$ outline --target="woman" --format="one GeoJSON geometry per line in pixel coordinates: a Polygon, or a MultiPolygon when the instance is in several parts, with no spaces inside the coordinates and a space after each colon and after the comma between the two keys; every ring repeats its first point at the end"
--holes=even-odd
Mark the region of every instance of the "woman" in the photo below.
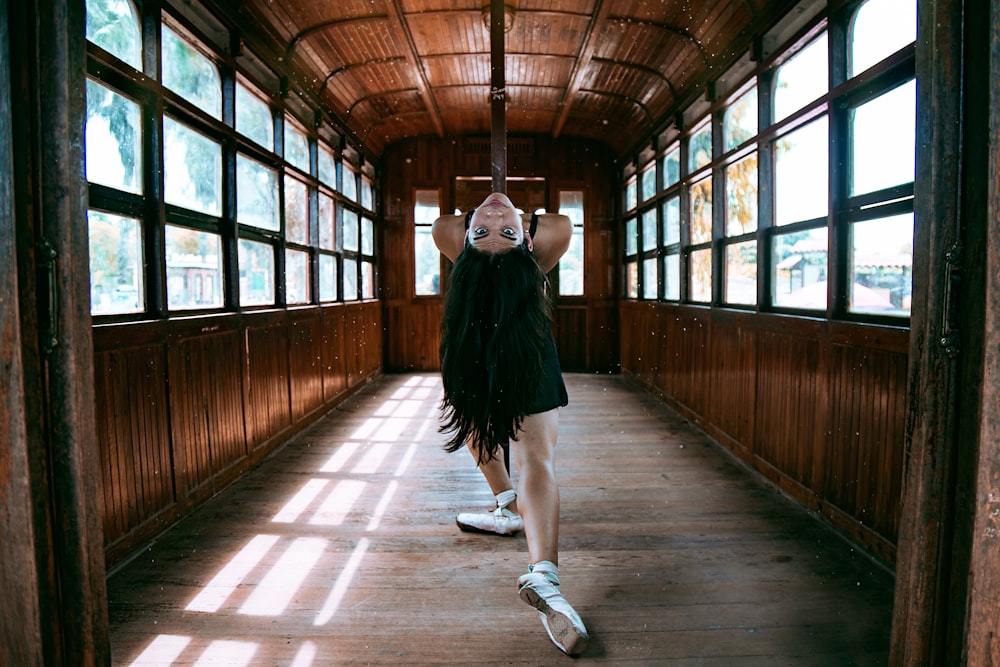
{"type": "Polygon", "coordinates": [[[558,428],[558,408],[568,404],[552,333],[545,275],[567,250],[573,229],[568,217],[556,214],[522,215],[504,194],[492,193],[470,214],[442,216],[435,221],[432,235],[440,251],[455,263],[446,296],[441,350],[444,391],[442,432],[452,434],[446,447],[450,452],[465,446],[471,451],[497,500],[497,509],[487,514],[459,514],[458,523],[463,529],[510,534],[524,530],[529,551],[529,571],[518,579],[520,597],[536,609],[553,643],[570,656],[584,651],[588,638],[585,625],[560,592],[558,573],[559,492],[554,467],[554,453],[558,428]],[[518,491],[514,492],[504,459],[504,450],[512,440],[510,451],[519,476],[518,491]]]}

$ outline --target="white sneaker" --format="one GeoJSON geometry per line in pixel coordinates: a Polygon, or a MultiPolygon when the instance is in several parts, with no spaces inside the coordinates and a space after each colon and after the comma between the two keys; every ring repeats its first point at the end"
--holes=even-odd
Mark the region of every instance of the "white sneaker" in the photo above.
{"type": "Polygon", "coordinates": [[[589,635],[580,617],[560,592],[558,580],[552,581],[553,573],[530,572],[519,577],[518,581],[520,598],[537,609],[541,620],[551,640],[560,650],[569,655],[577,655],[585,650],[589,639],[589,635]]]}
{"type": "Polygon", "coordinates": [[[517,514],[504,507],[499,507],[491,512],[479,513],[461,513],[456,517],[456,522],[460,529],[464,531],[496,534],[507,536],[523,531],[524,527],[523,519],[517,514]]]}

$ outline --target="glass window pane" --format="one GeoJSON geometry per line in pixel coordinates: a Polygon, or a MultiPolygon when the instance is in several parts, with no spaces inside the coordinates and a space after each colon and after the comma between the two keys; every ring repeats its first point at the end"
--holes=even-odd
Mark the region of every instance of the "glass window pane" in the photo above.
{"type": "Polygon", "coordinates": [[[216,65],[167,25],[163,25],[161,49],[162,53],[162,84],[197,107],[216,118],[221,118],[221,80],[216,65]]]}
{"type": "Polygon", "coordinates": [[[696,129],[689,141],[689,162],[688,167],[689,173],[694,171],[710,163],[712,159],[712,126],[710,122],[705,122],[700,128],[696,129]]]}
{"type": "Polygon", "coordinates": [[[361,298],[366,299],[370,299],[375,298],[374,271],[374,264],[370,262],[361,262],[361,298]]]}
{"type": "Polygon", "coordinates": [[[374,210],[373,187],[371,180],[367,176],[363,176],[361,180],[361,205],[368,211],[374,210]]]}
{"type": "Polygon", "coordinates": [[[915,178],[915,142],[916,86],[915,81],[911,81],[854,109],[850,115],[852,144],[851,175],[851,195],[858,195],[901,184],[913,182],[915,178]]]}
{"type": "Polygon", "coordinates": [[[756,152],[726,168],[726,230],[727,236],[736,236],[756,231],[757,227],[758,193],[757,157],[756,152]]]}
{"type": "Polygon", "coordinates": [[[280,219],[278,209],[278,176],[277,171],[239,153],[236,160],[237,182],[237,219],[239,223],[250,225],[264,229],[276,231],[280,230],[280,219]]]}
{"type": "Polygon", "coordinates": [[[664,298],[670,300],[679,300],[680,296],[680,265],[678,253],[672,253],[665,256],[664,261],[664,273],[663,277],[664,287],[664,298]]]}
{"type": "MultiPolygon", "coordinates": [[[[308,188],[306,184],[296,179],[286,175],[284,179],[285,191],[285,213],[286,239],[290,242],[304,245],[309,243],[308,196],[308,188]]],[[[332,231],[332,222],[330,227],[332,231]]]]}
{"type": "Polygon", "coordinates": [[[639,294],[638,261],[630,261],[625,264],[625,277],[626,297],[632,299],[637,299],[639,294]]]}
{"type": "Polygon", "coordinates": [[[356,173],[353,167],[347,161],[341,160],[342,172],[342,193],[350,200],[356,202],[358,198],[356,178],[356,173]]]}
{"type": "Polygon", "coordinates": [[[856,312],[909,316],[911,304],[913,241],[913,213],[853,223],[851,227],[852,250],[851,263],[852,286],[849,296],[849,310],[856,312]]]}
{"type": "Polygon", "coordinates": [[[131,0],[86,0],[86,38],[137,70],[141,70],[141,36],[138,18],[131,0]]]}
{"type": "Polygon", "coordinates": [[[775,146],[775,220],[777,225],[784,225],[794,222],[818,218],[827,216],[828,202],[828,120],[824,117],[776,141],[775,146]]]}
{"type": "Polygon", "coordinates": [[[754,137],[758,131],[758,110],[757,89],[755,85],[751,90],[745,93],[728,107],[725,112],[723,128],[725,145],[724,150],[728,151],[733,149],[754,137]]]}
{"type": "Polygon", "coordinates": [[[342,249],[351,252],[357,252],[359,248],[358,227],[359,215],[355,212],[341,207],[342,235],[342,249]]]}
{"type": "Polygon", "coordinates": [[[105,315],[142,312],[145,308],[143,273],[142,229],[138,219],[91,210],[87,212],[89,236],[91,303],[91,315],[105,315]]]}
{"type": "Polygon", "coordinates": [[[275,274],[274,259],[274,248],[268,244],[240,238],[238,246],[240,302],[242,306],[274,304],[274,278],[275,274]]]}
{"type": "Polygon", "coordinates": [[[636,219],[633,218],[626,221],[625,228],[625,252],[626,256],[635,255],[638,251],[638,227],[636,219]]]}
{"type": "Polygon", "coordinates": [[[679,196],[674,196],[667,200],[662,206],[663,232],[663,240],[664,246],[672,245],[680,242],[680,200],[679,196]]]}
{"type": "Polygon", "coordinates": [[[680,151],[679,147],[675,147],[663,157],[662,164],[662,168],[664,176],[664,189],[678,182],[680,178],[680,151]]]}
{"type": "Polygon", "coordinates": [[[335,226],[335,212],[336,212],[334,200],[329,196],[321,192],[318,198],[318,219],[319,247],[325,249],[332,250],[336,249],[335,226]]]}
{"type": "Polygon", "coordinates": [[[236,130],[259,145],[270,151],[274,148],[273,135],[273,120],[269,106],[260,96],[239,80],[236,85],[235,108],[236,130]]]}
{"type": "Polygon", "coordinates": [[[286,249],[285,256],[286,291],[286,304],[298,304],[307,303],[311,300],[309,273],[309,252],[300,250],[286,249]]]}
{"type": "Polygon", "coordinates": [[[626,184],[625,199],[625,210],[627,211],[635,209],[638,203],[637,188],[637,180],[635,176],[632,176],[626,184]]]}
{"type": "Polygon", "coordinates": [[[772,297],[775,306],[784,307],[825,310],[827,306],[827,270],[828,262],[827,239],[826,227],[794,233],[775,235],[772,244],[772,254],[774,265],[772,276],[772,297]]]}
{"type": "Polygon", "coordinates": [[[88,78],[86,86],[87,112],[85,135],[86,161],[86,176],[89,181],[140,195],[143,190],[142,177],[142,141],[139,105],[131,100],[88,78]]]}
{"type": "Polygon", "coordinates": [[[711,249],[706,249],[690,252],[689,259],[690,301],[709,303],[712,297],[712,272],[711,249]]]}
{"type": "Polygon", "coordinates": [[[164,117],[164,162],[165,202],[216,216],[221,215],[221,162],[221,145],[168,117],[164,117]]]}
{"type": "Polygon", "coordinates": [[[726,267],[725,302],[732,304],[740,304],[753,305],[757,303],[757,241],[742,242],[726,246],[726,267]]]}
{"type": "Polygon", "coordinates": [[[343,263],[343,297],[345,301],[357,300],[359,298],[358,285],[357,261],[349,258],[344,258],[343,263]]]}
{"type": "Polygon", "coordinates": [[[652,198],[656,193],[656,165],[654,161],[648,165],[643,171],[641,175],[641,189],[642,201],[646,201],[652,198]]]}
{"type": "Polygon", "coordinates": [[[773,101],[775,122],[780,121],[827,92],[828,88],[828,65],[827,36],[825,32],[779,68],[775,76],[773,101]]]}
{"type": "Polygon", "coordinates": [[[642,251],[644,252],[657,249],[657,210],[655,208],[645,211],[642,215],[641,223],[642,225],[642,251]]]}
{"type": "Polygon", "coordinates": [[[657,270],[657,258],[648,258],[643,260],[643,298],[649,300],[654,300],[658,297],[657,270]]]}
{"type": "Polygon", "coordinates": [[[336,162],[332,151],[322,143],[318,143],[318,165],[319,179],[331,188],[336,189],[336,162]]]}
{"type": "Polygon", "coordinates": [[[326,254],[319,255],[319,280],[320,300],[324,302],[337,301],[337,266],[336,257],[326,254]]]}
{"type": "Polygon", "coordinates": [[[712,180],[710,176],[692,185],[690,194],[691,206],[690,243],[697,244],[711,241],[712,237],[712,180]]]}
{"type": "Polygon", "coordinates": [[[417,296],[436,295],[440,293],[440,254],[431,236],[431,228],[427,226],[416,226],[415,231],[415,287],[417,296]]]}
{"type": "Polygon", "coordinates": [[[220,235],[167,225],[165,231],[165,248],[167,275],[167,297],[168,309],[175,310],[222,307],[223,303],[223,266],[220,235]]]}
{"type": "Polygon", "coordinates": [[[287,162],[299,169],[305,173],[310,173],[309,145],[308,138],[303,130],[302,130],[292,122],[290,117],[286,115],[284,130],[284,157],[287,162]]]}
{"type": "Polygon", "coordinates": [[[857,10],[850,33],[850,53],[849,78],[866,70],[915,40],[917,33],[917,0],[868,0],[857,10]]]}
{"type": "Polygon", "coordinates": [[[361,222],[361,254],[370,256],[374,254],[374,224],[372,220],[366,217],[362,217],[361,222]]]}
{"type": "Polygon", "coordinates": [[[559,276],[558,291],[560,295],[569,296],[580,296],[584,294],[583,276],[584,266],[584,192],[580,190],[560,190],[558,212],[569,217],[573,227],[569,246],[566,252],[559,260],[559,276]]]}

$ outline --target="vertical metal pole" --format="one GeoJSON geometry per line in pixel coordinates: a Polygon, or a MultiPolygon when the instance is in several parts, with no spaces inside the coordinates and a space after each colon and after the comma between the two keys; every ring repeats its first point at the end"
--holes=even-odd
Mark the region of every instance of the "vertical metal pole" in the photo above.
{"type": "Polygon", "coordinates": [[[504,55],[505,49],[505,35],[504,4],[503,0],[491,0],[491,13],[490,30],[491,52],[491,156],[492,191],[506,194],[507,159],[506,142],[506,121],[505,114],[506,100],[504,55]]]}

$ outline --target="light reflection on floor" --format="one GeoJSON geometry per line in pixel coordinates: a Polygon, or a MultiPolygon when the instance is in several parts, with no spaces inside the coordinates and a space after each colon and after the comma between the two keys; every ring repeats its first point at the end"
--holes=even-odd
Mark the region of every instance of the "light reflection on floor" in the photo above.
{"type": "MultiPolygon", "coordinates": [[[[316,536],[312,530],[296,536],[294,527],[340,526],[362,503],[378,497],[374,510],[364,514],[367,532],[376,533],[417,450],[417,443],[436,423],[441,390],[438,376],[415,376],[406,380],[386,401],[367,413],[373,415],[341,442],[335,444],[325,462],[317,469],[316,476],[306,480],[275,513],[270,523],[285,526],[277,535],[261,525],[261,533],[251,538],[209,579],[183,610],[200,615],[235,613],[250,616],[281,616],[306,587],[319,585],[309,577],[322,559],[343,558],[342,549],[333,548],[331,539],[316,536]],[[264,572],[264,563],[273,563],[264,572]]],[[[156,634],[132,662],[132,666],[219,665],[234,667],[253,664],[261,644],[254,641],[219,640],[195,642],[193,637],[174,634],[156,634]],[[196,655],[195,644],[205,647],[196,655]]],[[[322,627],[332,622],[371,545],[372,538],[360,536],[329,589],[311,624],[322,627]]],[[[307,640],[297,642],[292,667],[310,667],[318,662],[317,644],[307,640]]],[[[332,412],[328,420],[336,420],[338,415],[332,412]]],[[[332,571],[326,566],[324,576],[332,571]]]]}

